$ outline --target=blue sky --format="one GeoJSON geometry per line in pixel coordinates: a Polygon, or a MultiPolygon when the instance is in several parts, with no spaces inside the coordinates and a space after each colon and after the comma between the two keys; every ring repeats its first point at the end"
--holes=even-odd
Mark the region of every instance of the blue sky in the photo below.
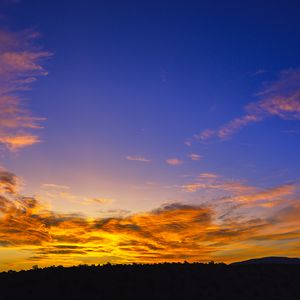
{"type": "MultiPolygon", "coordinates": [[[[250,178],[258,183],[270,172],[274,173],[289,168],[290,179],[297,175],[296,153],[299,148],[298,140],[291,131],[300,128],[297,121],[283,121],[275,118],[247,127],[228,141],[207,144],[195,143],[192,148],[186,147],[184,141],[204,129],[217,127],[242,114],[245,104],[256,101],[255,94],[260,91],[265,82],[275,80],[281,70],[298,67],[299,37],[296,4],[258,5],[254,2],[243,5],[237,3],[205,3],[174,1],[171,6],[167,1],[144,3],[130,1],[125,4],[117,1],[108,3],[92,1],[87,5],[85,1],[77,1],[71,5],[69,1],[53,2],[23,1],[16,5],[6,5],[7,22],[13,29],[34,28],[42,34],[41,41],[42,46],[53,53],[53,58],[45,63],[50,75],[34,84],[33,90],[24,95],[30,99],[30,107],[36,115],[46,117],[41,134],[43,142],[18,156],[16,164],[28,170],[28,161],[35,159],[50,168],[63,168],[67,170],[73,166],[96,176],[104,173],[124,177],[132,176],[133,181],[139,181],[141,176],[152,178],[163,172],[169,177],[175,172],[163,163],[169,157],[176,157],[185,160],[188,153],[196,152],[206,157],[201,162],[187,167],[182,166],[182,172],[214,171],[232,177],[250,178]],[[129,166],[124,157],[128,155],[143,156],[153,159],[153,166],[129,166]],[[263,166],[258,171],[257,165],[263,166]]],[[[73,176],[73,170],[67,176],[73,176]]]]}
{"type": "Polygon", "coordinates": [[[12,146],[5,135],[2,141],[1,165],[19,176],[23,182],[23,193],[42,199],[57,212],[81,212],[94,217],[105,211],[148,211],[166,203],[177,202],[197,205],[230,196],[236,197],[237,187],[232,188],[233,183],[241,185],[238,193],[253,193],[292,184],[298,186],[299,180],[300,126],[299,73],[300,34],[299,1],[276,1],[263,3],[259,1],[123,1],[38,1],[28,0],[18,1],[2,0],[0,6],[0,25],[7,35],[26,30],[40,34],[29,46],[32,53],[44,53],[40,64],[49,74],[34,74],[38,80],[26,91],[14,91],[33,116],[46,118],[40,122],[43,128],[28,130],[40,139],[28,147],[12,146]],[[102,206],[82,204],[79,199],[113,199],[102,206]],[[192,191],[187,187],[191,184],[198,184],[192,191]],[[67,189],[67,193],[61,193],[62,185],[67,189]]]}

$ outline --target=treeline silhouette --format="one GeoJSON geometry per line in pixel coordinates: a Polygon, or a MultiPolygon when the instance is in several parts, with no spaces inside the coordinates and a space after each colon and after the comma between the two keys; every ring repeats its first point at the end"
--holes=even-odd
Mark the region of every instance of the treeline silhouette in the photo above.
{"type": "Polygon", "coordinates": [[[75,300],[84,299],[100,299],[145,300],[170,299],[174,300],[181,299],[205,299],[209,300],[222,299],[257,300],[255,299],[271,300],[300,299],[300,265],[277,265],[273,264],[259,265],[238,265],[187,263],[162,263],[164,264],[102,265],[81,265],[74,267],[49,267],[41,269],[34,265],[33,270],[15,272],[11,271],[0,273],[0,299],[7,300],[17,299],[40,300],[71,299],[75,300]]]}

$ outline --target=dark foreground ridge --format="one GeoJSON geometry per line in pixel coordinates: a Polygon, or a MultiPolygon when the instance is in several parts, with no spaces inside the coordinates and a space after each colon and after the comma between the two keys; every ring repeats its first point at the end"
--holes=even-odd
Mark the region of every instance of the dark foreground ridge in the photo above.
{"type": "Polygon", "coordinates": [[[251,300],[255,299],[272,300],[299,299],[300,291],[300,265],[290,264],[252,264],[238,265],[187,263],[171,263],[173,264],[133,265],[120,265],[88,266],[84,265],[66,268],[62,267],[51,267],[40,269],[36,267],[31,270],[16,272],[12,271],[0,273],[0,299],[6,300],[11,299],[24,299],[28,300],[43,299],[73,299],[95,299],[150,300],[170,299],[174,300],[205,299],[209,300],[220,299],[228,299],[251,300]]]}
{"type": "Polygon", "coordinates": [[[237,262],[236,262],[231,265],[240,265],[259,264],[283,264],[296,265],[300,265],[300,258],[296,258],[280,257],[265,257],[261,258],[251,259],[245,261],[237,262]]]}

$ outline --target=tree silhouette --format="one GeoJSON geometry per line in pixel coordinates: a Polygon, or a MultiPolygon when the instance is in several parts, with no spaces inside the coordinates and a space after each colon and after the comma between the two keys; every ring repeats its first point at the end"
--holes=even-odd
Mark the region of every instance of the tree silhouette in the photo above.
{"type": "Polygon", "coordinates": [[[61,266],[55,267],[40,268],[34,265],[31,270],[18,272],[10,271],[0,273],[0,281],[1,299],[28,299],[32,300],[39,299],[51,300],[56,299],[113,299],[132,300],[136,299],[149,300],[171,299],[176,300],[188,299],[214,300],[218,299],[269,300],[275,300],[298,299],[300,294],[300,265],[278,265],[274,264],[262,265],[229,265],[214,263],[202,264],[201,263],[179,263],[143,265],[138,264],[130,265],[114,265],[108,264],[101,266],[91,265],[93,266],[83,265],[65,268],[61,266]]]}

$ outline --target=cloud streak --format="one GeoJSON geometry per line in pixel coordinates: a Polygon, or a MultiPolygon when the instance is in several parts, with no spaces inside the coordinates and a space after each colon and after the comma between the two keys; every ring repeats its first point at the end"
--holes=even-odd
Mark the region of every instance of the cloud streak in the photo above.
{"type": "Polygon", "coordinates": [[[242,205],[248,204],[264,207],[271,207],[279,205],[285,200],[295,193],[297,189],[295,185],[291,184],[285,184],[265,189],[254,187],[240,181],[232,180],[227,180],[216,174],[212,173],[202,173],[192,182],[183,185],[183,190],[189,193],[202,192],[206,192],[212,190],[219,192],[221,195],[220,199],[224,202],[242,205]]]}
{"type": "Polygon", "coordinates": [[[20,95],[20,92],[30,90],[30,86],[39,77],[47,75],[42,65],[45,60],[51,56],[51,52],[43,51],[35,45],[35,40],[40,36],[37,32],[30,30],[19,32],[13,32],[0,30],[0,143],[10,150],[13,151],[38,143],[40,140],[37,135],[31,133],[32,130],[41,128],[40,123],[44,118],[34,117],[26,107],[23,99],[20,95]]]}
{"type": "Polygon", "coordinates": [[[255,123],[261,122],[270,117],[277,117],[283,120],[300,120],[300,68],[287,70],[281,72],[278,79],[276,81],[265,84],[264,88],[256,95],[260,99],[256,102],[250,103],[244,108],[245,114],[230,121],[216,130],[206,129],[193,137],[188,143],[190,145],[192,141],[196,140],[205,141],[214,138],[218,138],[223,140],[231,137],[245,127],[255,123]]]}
{"type": "Polygon", "coordinates": [[[40,196],[39,197],[44,199],[53,200],[65,200],[83,205],[91,205],[108,204],[113,202],[114,200],[109,198],[99,197],[90,197],[82,195],[81,196],[74,194],[71,190],[69,186],[59,184],[51,183],[45,183],[41,185],[43,190],[40,196]]]}
{"type": "Polygon", "coordinates": [[[189,158],[194,161],[198,161],[203,157],[201,155],[193,153],[192,153],[188,155],[189,158]]]}
{"type": "Polygon", "coordinates": [[[183,162],[183,161],[177,158],[170,158],[166,160],[166,163],[173,166],[178,166],[184,163],[183,162]]]}
{"type": "Polygon", "coordinates": [[[153,160],[140,156],[126,156],[126,159],[130,161],[134,161],[147,163],[152,161],[153,160]]]}

